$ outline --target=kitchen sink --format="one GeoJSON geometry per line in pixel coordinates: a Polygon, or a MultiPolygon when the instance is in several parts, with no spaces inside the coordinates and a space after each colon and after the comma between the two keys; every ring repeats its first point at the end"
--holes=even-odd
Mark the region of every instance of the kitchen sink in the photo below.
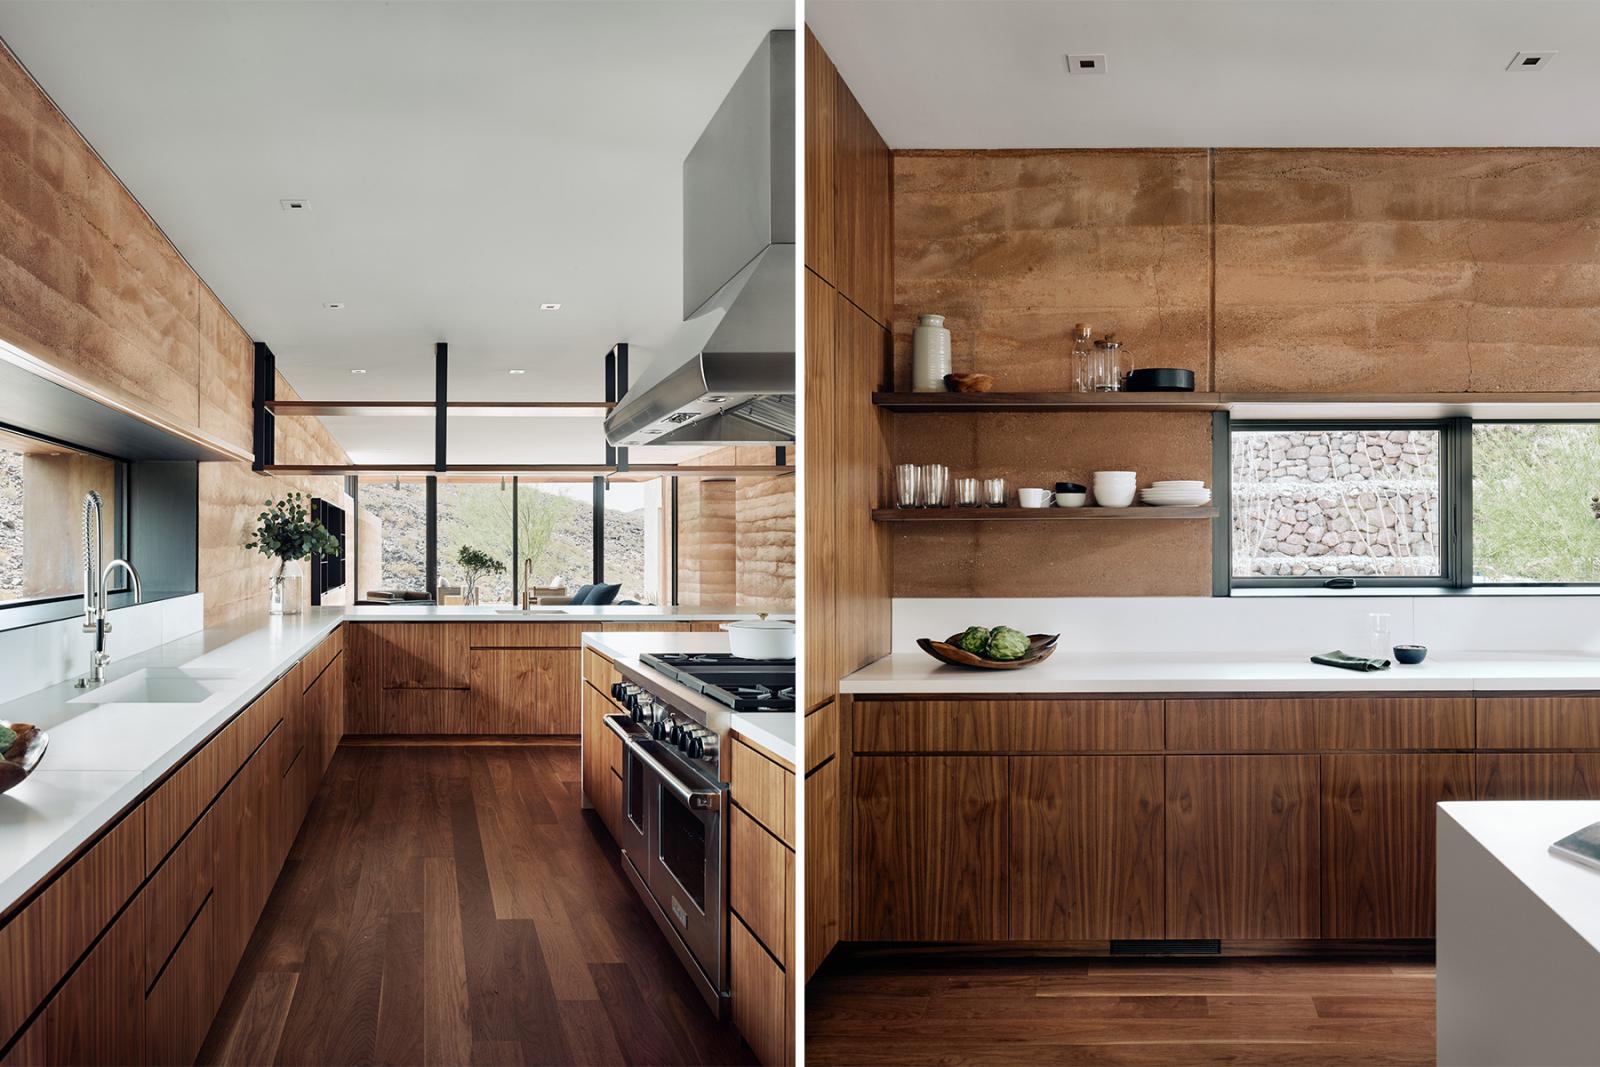
{"type": "Polygon", "coordinates": [[[107,682],[70,700],[72,704],[140,703],[147,704],[185,704],[202,702],[229,688],[239,672],[232,671],[168,668],[149,668],[136,671],[124,677],[107,682]]]}
{"type": "Polygon", "coordinates": [[[497,614],[522,616],[537,615],[552,615],[559,616],[569,614],[564,609],[556,608],[537,608],[531,609],[503,608],[497,610],[497,614]]]}

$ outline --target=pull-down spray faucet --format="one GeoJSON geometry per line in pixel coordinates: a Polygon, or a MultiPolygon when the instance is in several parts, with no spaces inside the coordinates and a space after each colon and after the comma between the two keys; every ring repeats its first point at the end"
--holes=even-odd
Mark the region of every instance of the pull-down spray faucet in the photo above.
{"type": "Polygon", "coordinates": [[[77,684],[80,688],[103,683],[105,667],[110,659],[105,649],[105,636],[112,628],[106,617],[109,576],[119,567],[128,573],[135,603],[142,603],[142,586],[137,570],[126,559],[114,559],[101,570],[99,566],[102,552],[102,500],[97,491],[89,490],[83,500],[84,615],[83,630],[96,636],[89,671],[77,684]]]}

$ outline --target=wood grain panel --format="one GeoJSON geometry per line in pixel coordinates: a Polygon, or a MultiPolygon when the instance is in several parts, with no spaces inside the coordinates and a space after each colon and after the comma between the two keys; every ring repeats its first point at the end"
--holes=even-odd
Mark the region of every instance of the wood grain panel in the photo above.
{"type": "Polygon", "coordinates": [[[1579,696],[1509,696],[1505,697],[1479,697],[1476,702],[1477,728],[1477,746],[1481,749],[1567,749],[1600,748],[1600,698],[1579,696]]]}
{"type": "Polygon", "coordinates": [[[399,688],[382,690],[379,695],[377,720],[370,732],[380,734],[472,734],[477,732],[471,712],[471,693],[466,689],[399,688]]]}
{"type": "Polygon", "coordinates": [[[1161,756],[1015,756],[1010,762],[1010,938],[1021,940],[1058,940],[1162,937],[1165,927],[1163,884],[1166,861],[1164,850],[1164,769],[1161,756]]]}
{"type": "MultiPolygon", "coordinates": [[[[470,623],[469,639],[471,648],[580,648],[582,634],[587,631],[596,632],[603,628],[599,621],[592,623],[519,622],[470,623]]],[[[669,629],[663,625],[656,625],[660,629],[669,629]]]]}
{"type": "Polygon", "coordinates": [[[177,947],[214,887],[215,842],[214,835],[215,820],[209,813],[184,839],[174,852],[154,874],[141,892],[146,916],[145,953],[142,975],[144,990],[153,986],[170,956],[177,947]]]}
{"type": "Polygon", "coordinates": [[[806,777],[805,893],[806,921],[804,978],[809,980],[841,938],[843,906],[841,872],[842,853],[841,762],[835,759],[819,767],[806,777]]]}
{"type": "Polygon", "coordinates": [[[1014,701],[1008,703],[1009,747],[1015,751],[1027,752],[1161,751],[1163,743],[1163,700],[1101,700],[1014,701]]]}
{"type": "Polygon", "coordinates": [[[210,743],[195,752],[168,777],[144,802],[146,831],[145,862],[151,871],[162,861],[216,796],[234,768],[228,768],[225,776],[220,759],[224,744],[210,743]]]}
{"type": "Polygon", "coordinates": [[[470,733],[492,734],[573,735],[578,734],[581,697],[580,652],[572,648],[474,648],[470,653],[470,733]]]}
{"type": "Polygon", "coordinates": [[[1473,698],[1390,698],[1322,700],[1317,705],[1319,747],[1330,750],[1470,748],[1474,740],[1473,698]]]}
{"type": "Polygon", "coordinates": [[[1600,752],[1572,752],[1568,753],[1483,753],[1472,756],[1476,800],[1533,800],[1600,799],[1600,752]]]}
{"type": "Polygon", "coordinates": [[[142,806],[125,816],[67,867],[25,907],[0,928],[0,972],[7,976],[0,984],[0,1042],[12,1036],[133,893],[145,875],[145,829],[142,806]]]}
{"type": "Polygon", "coordinates": [[[836,75],[833,97],[833,224],[835,271],[833,283],[839,292],[882,326],[889,326],[895,296],[892,281],[894,266],[893,163],[887,146],[843,80],[836,75]]]}
{"type": "Polygon", "coordinates": [[[1016,714],[1017,703],[1005,701],[964,700],[873,701],[859,700],[855,704],[853,750],[861,752],[1003,752],[1010,747],[1011,717],[1016,714]]]}
{"type": "Polygon", "coordinates": [[[372,628],[373,624],[362,623],[345,626],[345,731],[357,735],[377,733],[379,726],[378,698],[380,689],[380,675],[379,668],[380,646],[372,628]]]}
{"type": "Polygon", "coordinates": [[[1308,751],[1316,748],[1317,728],[1314,702],[1292,698],[1248,698],[1244,699],[1170,699],[1166,701],[1166,744],[1169,751],[1220,752],[1262,751],[1308,751]]]}
{"type": "Polygon", "coordinates": [[[1007,760],[1003,757],[856,756],[852,761],[852,930],[861,940],[997,940],[1006,937],[1008,924],[1009,876],[1006,843],[1007,807],[1007,760]]]}
{"type": "Polygon", "coordinates": [[[1171,756],[1166,758],[1166,932],[1172,938],[1275,938],[1316,937],[1322,934],[1317,863],[1319,855],[1318,766],[1316,756],[1171,756]]]}
{"type": "Polygon", "coordinates": [[[378,645],[379,682],[382,689],[467,688],[469,627],[457,624],[437,623],[368,623],[372,637],[378,645]]]}
{"type": "MultiPolygon", "coordinates": [[[[803,707],[813,708],[835,697],[839,675],[836,613],[838,596],[835,538],[838,528],[836,485],[838,459],[835,437],[837,370],[835,363],[836,295],[817,275],[807,272],[805,279],[805,361],[804,366],[806,454],[803,469],[806,482],[805,530],[808,556],[817,561],[806,573],[804,638],[806,643],[803,707]]],[[[813,39],[807,31],[807,59],[809,65],[813,39]]],[[[807,115],[808,134],[814,117],[807,115]]],[[[808,233],[813,221],[808,212],[808,233]]],[[[812,74],[808,65],[808,88],[812,74]]]]}
{"type": "Polygon", "coordinates": [[[308,690],[332,661],[343,650],[343,626],[335,630],[308,653],[298,666],[301,691],[308,690]]]}
{"type": "MultiPolygon", "coordinates": [[[[805,66],[804,99],[805,128],[804,132],[805,266],[831,285],[837,283],[838,225],[835,196],[835,171],[837,95],[840,83],[837,70],[808,27],[804,31],[803,61],[805,66]]],[[[808,450],[816,439],[808,436],[808,450]]],[[[807,391],[808,404],[812,394],[807,391]]],[[[811,358],[808,346],[807,361],[811,358]]]]}
{"type": "Polygon", "coordinates": [[[215,958],[213,949],[215,912],[209,894],[204,900],[145,996],[143,1008],[145,1019],[145,1062],[151,1064],[192,1064],[204,1041],[223,991],[215,973],[215,958]]]}
{"type": "Polygon", "coordinates": [[[729,896],[730,906],[774,959],[787,966],[793,917],[788,912],[787,891],[793,863],[793,851],[735,805],[730,812],[730,854],[729,896]]]}
{"type": "Polygon", "coordinates": [[[1473,794],[1470,758],[1465,755],[1339,755],[1321,756],[1323,803],[1322,877],[1323,937],[1380,938],[1432,938],[1434,931],[1435,804],[1444,801],[1471,799],[1473,794]]]}
{"type": "Polygon", "coordinates": [[[792,847],[794,842],[794,774],[735,735],[730,751],[729,774],[730,792],[733,801],[770,832],[792,847]]]}
{"type": "Polygon", "coordinates": [[[837,702],[831,702],[807,714],[804,720],[804,762],[808,773],[838,754],[840,741],[839,732],[839,715],[837,702]]]}
{"type": "Polygon", "coordinates": [[[734,1024],[761,1062],[770,1066],[793,1062],[792,1044],[786,1042],[785,976],[783,968],[765,950],[742,921],[735,917],[730,922],[729,966],[730,970],[730,1009],[734,1024]]]}
{"type": "Polygon", "coordinates": [[[606,799],[605,790],[607,786],[605,779],[611,768],[611,745],[621,746],[603,721],[605,716],[619,711],[611,702],[591,685],[585,683],[581,697],[582,707],[580,785],[583,794],[591,806],[600,808],[606,799]]]}
{"type": "Polygon", "coordinates": [[[1592,386],[1600,355],[1591,325],[1600,296],[1587,271],[1600,249],[1590,188],[1600,170],[1600,153],[1593,149],[1218,149],[1214,162],[1215,230],[1216,387],[1219,391],[1385,393],[1584,390],[1592,386]]]}
{"type": "MultiPolygon", "coordinates": [[[[1124,341],[1137,365],[1192,368],[1201,391],[1209,386],[1210,251],[1208,153],[1201,149],[1154,149],[1134,151],[898,151],[894,153],[895,381],[909,389],[912,329],[920,312],[942,313],[951,332],[955,370],[991,373],[1000,391],[1049,391],[1069,389],[1067,360],[1074,323],[1085,322],[1124,341]]],[[[1074,455],[1064,448],[1046,454],[1057,457],[1074,455]]]]}
{"type": "Polygon", "coordinates": [[[837,594],[834,619],[838,635],[836,670],[845,675],[888,653],[890,636],[891,557],[889,531],[870,519],[870,509],[882,500],[881,483],[890,467],[886,416],[871,404],[870,395],[882,382],[888,343],[887,332],[842,297],[835,303],[835,370],[836,530],[833,556],[814,560],[814,571],[834,571],[837,594]]]}
{"type": "Polygon", "coordinates": [[[584,679],[588,681],[603,694],[609,695],[612,684],[622,680],[622,675],[611,660],[591,648],[585,648],[582,652],[582,672],[584,679]]]}

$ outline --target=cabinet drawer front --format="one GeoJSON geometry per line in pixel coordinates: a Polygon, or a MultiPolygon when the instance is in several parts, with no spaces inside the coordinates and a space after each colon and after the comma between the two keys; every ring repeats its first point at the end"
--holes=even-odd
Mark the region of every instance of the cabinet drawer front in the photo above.
{"type": "Polygon", "coordinates": [[[144,803],[146,814],[146,863],[151,870],[158,866],[219,792],[225,780],[220,768],[222,744],[214,739],[196,752],[167,779],[144,803]]]}
{"type": "Polygon", "coordinates": [[[838,754],[838,707],[836,701],[830,701],[822,707],[806,715],[804,722],[805,763],[808,775],[823,763],[838,754]]]}
{"type": "Polygon", "coordinates": [[[1543,753],[1480,753],[1473,756],[1475,798],[1482,800],[1543,800],[1600,799],[1600,752],[1547,752],[1543,753]]]}
{"type": "Polygon", "coordinates": [[[1014,702],[1007,708],[1010,748],[1019,752],[1161,751],[1163,744],[1163,702],[1159,700],[1060,700],[1014,702]]]}
{"type": "Polygon", "coordinates": [[[1471,748],[1473,741],[1473,700],[1469,697],[1459,698],[1410,698],[1326,699],[1317,701],[1318,745],[1325,750],[1423,749],[1471,748]]]}
{"type": "Polygon", "coordinates": [[[748,814],[773,834],[793,847],[793,774],[736,737],[732,741],[731,760],[729,776],[731,798],[748,814]]]}
{"type": "Polygon", "coordinates": [[[882,752],[996,752],[1005,750],[1009,742],[1007,717],[1014,713],[1014,703],[1001,701],[857,701],[853,705],[854,751],[865,753],[882,752]]]}
{"type": "Polygon", "coordinates": [[[609,696],[613,684],[622,680],[621,673],[611,661],[591,648],[585,648],[582,655],[583,661],[583,676],[603,694],[609,696]]]}
{"type": "Polygon", "coordinates": [[[785,904],[794,854],[780,840],[769,833],[734,804],[730,819],[730,903],[732,908],[775,959],[786,965],[789,957],[789,934],[791,923],[785,904]]]}
{"type": "Polygon", "coordinates": [[[548,622],[508,622],[504,623],[476,623],[471,625],[470,642],[472,648],[578,648],[581,644],[581,635],[585,632],[595,632],[601,628],[598,622],[589,624],[548,622]]]}
{"type": "Polygon", "coordinates": [[[1315,701],[1290,699],[1233,699],[1166,700],[1166,747],[1172,751],[1193,752],[1308,751],[1316,746],[1315,701]]]}
{"type": "Polygon", "coordinates": [[[209,812],[189,833],[150,879],[142,893],[145,903],[147,924],[144,987],[152,985],[214,887],[213,867],[215,843],[213,837],[215,820],[209,812]]]}
{"type": "Polygon", "coordinates": [[[1480,698],[1476,701],[1477,721],[1477,744],[1478,748],[1547,749],[1600,749],[1600,698],[1576,696],[1516,696],[1480,698]]]}
{"type": "Polygon", "coordinates": [[[216,979],[213,946],[216,909],[212,898],[208,896],[186,930],[146,995],[144,1004],[146,1064],[192,1064],[201,1049],[224,990],[216,979]]]}
{"type": "Polygon", "coordinates": [[[343,649],[343,631],[342,627],[335,630],[308,654],[300,663],[300,686],[302,693],[310,688],[317,680],[325,669],[343,649]]]}
{"type": "Polygon", "coordinates": [[[761,945],[741,921],[736,918],[730,920],[729,964],[730,968],[730,1010],[734,1024],[762,1064],[777,1065],[792,1062],[792,1048],[786,1043],[785,970],[765,952],[761,945]]]}
{"type": "Polygon", "coordinates": [[[379,694],[379,734],[470,734],[479,733],[469,715],[469,692],[464,689],[391,689],[379,694]]]}
{"type": "Polygon", "coordinates": [[[37,898],[0,929],[0,1002],[0,1044],[9,1039],[107,924],[144,878],[145,830],[142,806],[133,810],[51,883],[37,898]]]}
{"type": "Polygon", "coordinates": [[[466,686],[467,667],[468,625],[447,623],[379,623],[366,625],[371,627],[370,637],[377,651],[380,687],[385,689],[402,688],[450,688],[466,686]]]}

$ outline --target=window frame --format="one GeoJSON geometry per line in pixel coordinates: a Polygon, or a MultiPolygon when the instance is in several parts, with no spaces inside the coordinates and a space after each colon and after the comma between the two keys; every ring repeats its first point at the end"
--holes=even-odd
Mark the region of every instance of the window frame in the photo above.
{"type": "Polygon", "coordinates": [[[1221,597],[1252,590],[1363,593],[1411,589],[1460,590],[1472,588],[1471,496],[1472,492],[1471,430],[1474,420],[1467,417],[1414,418],[1348,417],[1254,420],[1234,420],[1220,411],[1213,420],[1213,498],[1217,504],[1217,515],[1213,522],[1213,594],[1221,597]],[[1354,586],[1329,585],[1340,578],[1313,576],[1238,578],[1233,575],[1232,535],[1233,531],[1232,458],[1233,436],[1236,432],[1304,432],[1308,430],[1434,430],[1440,434],[1439,476],[1440,494],[1440,573],[1436,576],[1353,576],[1354,586]]]}
{"type": "MultiPolygon", "coordinates": [[[[1474,576],[1471,512],[1473,472],[1469,469],[1466,481],[1467,514],[1465,518],[1467,538],[1464,577],[1466,589],[1488,591],[1538,591],[1562,589],[1587,590],[1600,589],[1600,582],[1476,582],[1474,576]]],[[[1478,425],[1590,425],[1600,427],[1600,418],[1526,418],[1494,417],[1467,420],[1467,445],[1469,459],[1471,454],[1471,427],[1478,425]]]]}

